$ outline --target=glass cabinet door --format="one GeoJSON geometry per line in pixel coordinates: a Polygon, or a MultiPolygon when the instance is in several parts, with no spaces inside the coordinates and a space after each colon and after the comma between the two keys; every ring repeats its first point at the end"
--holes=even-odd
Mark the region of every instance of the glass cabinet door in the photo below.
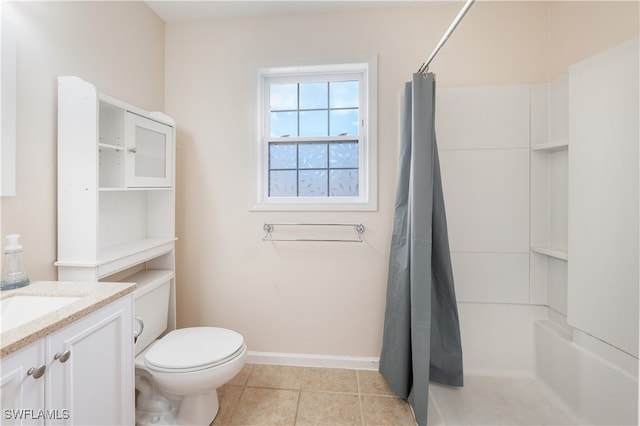
{"type": "Polygon", "coordinates": [[[126,166],[127,172],[126,181],[128,187],[168,187],[172,186],[173,146],[173,129],[168,125],[128,112],[127,117],[126,128],[127,150],[127,159],[126,166]]]}

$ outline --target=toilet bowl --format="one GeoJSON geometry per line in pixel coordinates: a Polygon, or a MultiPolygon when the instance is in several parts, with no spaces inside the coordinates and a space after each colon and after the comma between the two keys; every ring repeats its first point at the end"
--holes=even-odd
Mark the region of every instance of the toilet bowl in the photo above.
{"type": "MultiPolygon", "coordinates": [[[[136,376],[140,376],[143,370],[152,383],[149,394],[139,388],[139,401],[153,401],[154,406],[158,406],[158,401],[165,397],[168,402],[160,404],[162,413],[154,413],[146,407],[139,409],[140,417],[146,417],[150,424],[158,424],[159,414],[165,413],[165,424],[170,424],[174,416],[176,424],[193,425],[209,425],[217,414],[219,404],[216,390],[236,375],[243,367],[246,356],[246,348],[242,335],[230,330],[211,327],[194,327],[174,330],[155,342],[136,357],[136,376]]],[[[139,418],[138,425],[146,423],[145,419],[139,418]]]]}
{"type": "Polygon", "coordinates": [[[149,289],[149,282],[142,286],[138,282],[138,288],[134,294],[135,313],[143,327],[136,346],[135,368],[137,396],[136,405],[136,424],[141,426],[146,425],[172,424],[183,425],[208,425],[214,420],[219,408],[219,404],[216,389],[226,383],[238,373],[244,365],[247,351],[243,336],[232,330],[214,327],[195,327],[175,329],[158,338],[166,330],[167,316],[158,306],[169,306],[169,282],[156,283],[149,289]]]}

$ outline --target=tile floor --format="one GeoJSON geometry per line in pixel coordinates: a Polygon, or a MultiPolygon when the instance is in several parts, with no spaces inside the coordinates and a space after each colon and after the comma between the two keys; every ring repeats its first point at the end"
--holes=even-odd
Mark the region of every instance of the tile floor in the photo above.
{"type": "Polygon", "coordinates": [[[220,409],[212,425],[415,425],[409,406],[405,401],[394,396],[379,373],[374,371],[247,364],[239,374],[227,384],[218,390],[220,409]]]}
{"type": "MultiPolygon", "coordinates": [[[[394,396],[379,373],[373,371],[247,364],[239,374],[226,385],[219,389],[220,411],[211,425],[415,425],[409,406],[405,401],[394,396]]],[[[465,375],[465,387],[455,388],[434,384],[430,385],[429,425],[574,425],[580,423],[560,400],[552,394],[536,378],[524,377],[502,377],[465,375]]]]}

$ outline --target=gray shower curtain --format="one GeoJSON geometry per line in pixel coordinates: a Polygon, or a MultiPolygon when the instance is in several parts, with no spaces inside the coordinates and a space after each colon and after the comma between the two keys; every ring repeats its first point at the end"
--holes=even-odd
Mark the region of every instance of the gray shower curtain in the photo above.
{"type": "Polygon", "coordinates": [[[429,381],[455,386],[463,386],[462,353],[458,315],[454,287],[434,123],[435,113],[435,79],[433,74],[413,74],[413,81],[406,84],[403,102],[400,160],[389,268],[383,344],[380,360],[380,371],[393,391],[402,398],[408,398],[418,424],[426,425],[427,416],[429,381]]]}

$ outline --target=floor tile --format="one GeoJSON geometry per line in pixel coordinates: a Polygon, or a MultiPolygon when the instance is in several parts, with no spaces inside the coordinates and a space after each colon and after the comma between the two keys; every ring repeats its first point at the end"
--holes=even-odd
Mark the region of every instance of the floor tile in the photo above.
{"type": "Polygon", "coordinates": [[[358,396],[354,394],[330,393],[302,391],[300,395],[296,425],[358,425],[362,424],[360,404],[358,396]]]}
{"type": "Polygon", "coordinates": [[[291,389],[300,390],[304,371],[304,367],[296,367],[272,365],[261,365],[255,364],[252,368],[249,376],[246,385],[252,387],[260,387],[282,389],[291,389]]]}
{"type": "Polygon", "coordinates": [[[395,396],[393,392],[389,387],[383,376],[378,371],[358,370],[357,375],[359,387],[359,392],[365,394],[387,395],[391,396],[395,396]]]}
{"type": "Polygon", "coordinates": [[[298,401],[299,391],[293,390],[275,389],[257,388],[245,387],[243,392],[236,404],[235,409],[229,420],[229,425],[294,425],[295,421],[298,401]]]}
{"type": "Polygon", "coordinates": [[[319,368],[306,368],[304,372],[302,387],[303,390],[310,390],[334,392],[358,393],[358,385],[355,370],[343,369],[319,368]]]}
{"type": "Polygon", "coordinates": [[[384,396],[361,395],[362,408],[365,425],[383,425],[387,426],[404,425],[415,425],[414,419],[409,406],[406,401],[399,398],[384,396]]]}
{"type": "Polygon", "coordinates": [[[219,404],[219,411],[211,425],[222,425],[229,424],[231,416],[240,397],[244,388],[241,386],[225,385],[217,389],[219,404]]]}

